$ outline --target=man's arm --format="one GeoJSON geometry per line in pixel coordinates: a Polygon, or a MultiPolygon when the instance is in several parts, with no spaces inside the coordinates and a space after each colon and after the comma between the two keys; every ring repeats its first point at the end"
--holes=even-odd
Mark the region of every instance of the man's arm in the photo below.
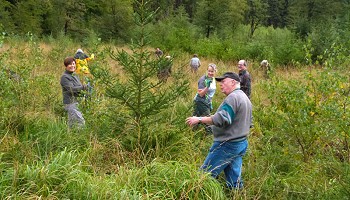
{"type": "Polygon", "coordinates": [[[189,117],[186,119],[186,123],[191,126],[193,126],[199,123],[203,123],[205,124],[212,125],[213,123],[212,118],[210,117],[196,117],[192,116],[194,117],[189,117]]]}

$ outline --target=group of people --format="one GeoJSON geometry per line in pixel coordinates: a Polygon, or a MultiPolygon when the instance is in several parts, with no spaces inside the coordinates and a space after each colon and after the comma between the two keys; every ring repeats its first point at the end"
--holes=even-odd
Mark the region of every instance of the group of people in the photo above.
{"type": "MultiPolygon", "coordinates": [[[[248,65],[245,60],[240,60],[237,65],[239,73],[229,72],[225,72],[222,76],[216,77],[217,68],[215,64],[208,64],[207,73],[201,77],[198,82],[198,90],[194,99],[194,111],[193,116],[187,118],[186,123],[192,127],[196,127],[199,124],[204,124],[208,133],[208,128],[213,135],[213,143],[201,167],[202,170],[210,173],[215,179],[223,170],[225,175],[227,187],[231,189],[239,189],[243,188],[243,181],[241,177],[242,167],[242,158],[246,153],[248,146],[248,137],[250,130],[253,125],[252,104],[250,100],[251,96],[251,77],[247,69],[248,65]],[[227,96],[225,98],[215,113],[211,115],[212,107],[212,99],[215,93],[216,87],[215,81],[219,81],[221,92],[227,96]]],[[[260,65],[264,73],[264,78],[269,78],[271,74],[271,67],[267,60],[263,60],[260,65]]],[[[196,53],[190,62],[191,70],[197,72],[200,62],[196,53]],[[199,63],[195,65],[191,63],[199,63]]]]}
{"type": "Polygon", "coordinates": [[[213,133],[213,143],[205,160],[201,168],[204,171],[210,172],[211,175],[216,178],[224,170],[227,187],[231,189],[239,189],[243,187],[243,182],[241,177],[242,165],[242,157],[246,152],[248,145],[247,139],[252,123],[252,104],[250,100],[251,90],[251,78],[247,69],[248,63],[244,60],[239,60],[238,65],[239,73],[229,72],[225,72],[221,77],[214,77],[218,67],[214,64],[209,64],[205,75],[201,76],[198,82],[198,89],[194,99],[194,111],[193,116],[187,118],[186,123],[192,127],[196,127],[200,124],[205,125],[206,132],[213,133]],[[219,82],[221,91],[227,96],[212,116],[211,114],[212,108],[212,100],[216,90],[216,85],[215,81],[219,82]]]}
{"type": "MultiPolygon", "coordinates": [[[[247,69],[248,65],[245,60],[240,60],[237,67],[240,73],[226,72],[216,78],[217,66],[211,62],[208,66],[206,74],[200,77],[198,81],[198,88],[194,100],[194,109],[193,116],[187,118],[186,122],[190,127],[195,127],[201,124],[205,125],[206,132],[213,135],[213,143],[206,158],[201,168],[204,171],[209,172],[215,179],[224,170],[227,187],[231,189],[239,189],[243,187],[243,182],[241,177],[242,167],[242,158],[245,154],[248,147],[248,143],[247,139],[252,123],[252,104],[250,100],[251,94],[251,78],[247,69]],[[215,113],[211,115],[213,108],[212,100],[216,91],[216,82],[219,82],[221,92],[226,96],[225,98],[215,113]]],[[[76,73],[77,68],[76,63],[77,59],[86,59],[87,57],[80,48],[76,53],[75,57],[68,57],[64,59],[65,70],[60,81],[62,87],[63,97],[63,102],[68,113],[68,124],[71,129],[73,126],[82,127],[86,124],[83,116],[78,107],[78,98],[82,91],[88,90],[88,85],[80,81],[79,77],[76,73]]],[[[196,73],[201,64],[196,53],[191,60],[190,67],[196,73]]],[[[164,53],[158,48],[155,55],[160,58],[164,53]]]]}

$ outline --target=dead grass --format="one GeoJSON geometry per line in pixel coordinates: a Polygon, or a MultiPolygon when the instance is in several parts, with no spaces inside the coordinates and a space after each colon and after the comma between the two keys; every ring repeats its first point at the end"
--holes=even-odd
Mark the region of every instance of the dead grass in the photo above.
{"type": "MultiPolygon", "coordinates": [[[[197,91],[198,79],[205,74],[209,63],[214,63],[219,67],[216,76],[219,76],[225,72],[230,71],[238,73],[237,64],[238,60],[234,60],[225,62],[218,60],[200,57],[200,59],[202,64],[197,73],[191,73],[189,64],[192,54],[182,54],[174,59],[173,71],[180,70],[185,70],[185,75],[190,81],[190,98],[194,97],[197,91]]],[[[268,81],[263,77],[263,73],[259,66],[259,62],[250,62],[248,69],[252,77],[252,102],[262,102],[267,104],[269,102],[266,94],[265,88],[260,87],[261,83],[268,81]]],[[[58,81],[64,70],[63,61],[63,56],[61,60],[50,60],[48,59],[43,62],[42,68],[34,69],[34,77],[46,75],[54,75],[55,79],[58,81]]],[[[290,67],[278,67],[275,71],[276,76],[279,76],[284,79],[290,78],[302,80],[304,75],[297,69],[290,67]]],[[[29,43],[17,44],[17,47],[10,47],[10,44],[5,43],[1,49],[0,47],[0,53],[10,51],[10,60],[19,60],[14,57],[19,53],[15,51],[23,50],[25,54],[30,55],[30,49],[27,45],[29,43]]],[[[122,66],[120,66],[118,62],[108,57],[106,61],[106,66],[110,69],[112,73],[119,74],[121,79],[127,79],[123,75],[122,66]]],[[[49,55],[53,49],[53,45],[42,42],[39,45],[44,57],[49,57],[49,55]]],[[[132,55],[132,52],[128,46],[115,46],[111,48],[115,52],[123,50],[132,55]]],[[[219,84],[217,84],[217,89],[214,100],[215,101],[221,102],[224,97],[221,93],[219,84]]],[[[72,57],[79,46],[78,45],[74,47],[66,47],[71,50],[71,51],[72,57]]],[[[98,56],[96,56],[98,52],[85,52],[89,54],[95,53],[96,58],[90,62],[98,62],[98,56]]],[[[51,86],[56,88],[58,92],[60,89],[59,84],[51,86]]],[[[167,84],[171,84],[175,80],[171,77],[167,84]]],[[[311,68],[313,74],[319,71],[315,68],[311,68]]],[[[148,51],[153,52],[155,48],[147,48],[148,51]]],[[[164,52],[168,55],[172,55],[171,52],[164,52]]],[[[102,45],[102,49],[108,47],[102,45]]]]}

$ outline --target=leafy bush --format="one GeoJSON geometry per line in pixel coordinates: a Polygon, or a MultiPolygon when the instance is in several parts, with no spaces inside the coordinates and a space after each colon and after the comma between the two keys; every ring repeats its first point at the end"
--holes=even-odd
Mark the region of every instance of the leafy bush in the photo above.
{"type": "Polygon", "coordinates": [[[171,52],[170,55],[175,54],[181,53],[183,51],[190,52],[194,52],[198,38],[197,29],[194,25],[189,22],[189,19],[182,8],[180,8],[177,13],[170,17],[165,20],[161,21],[158,23],[153,25],[149,24],[145,27],[148,27],[147,31],[152,33],[152,37],[149,38],[151,43],[154,47],[160,47],[165,50],[171,52]]]}

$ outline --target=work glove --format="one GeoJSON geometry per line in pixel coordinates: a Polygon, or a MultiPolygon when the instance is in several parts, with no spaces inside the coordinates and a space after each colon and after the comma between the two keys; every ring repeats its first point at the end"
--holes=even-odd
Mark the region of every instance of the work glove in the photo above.
{"type": "Polygon", "coordinates": [[[205,79],[205,86],[209,88],[211,83],[212,83],[212,80],[210,79],[205,79]]]}

